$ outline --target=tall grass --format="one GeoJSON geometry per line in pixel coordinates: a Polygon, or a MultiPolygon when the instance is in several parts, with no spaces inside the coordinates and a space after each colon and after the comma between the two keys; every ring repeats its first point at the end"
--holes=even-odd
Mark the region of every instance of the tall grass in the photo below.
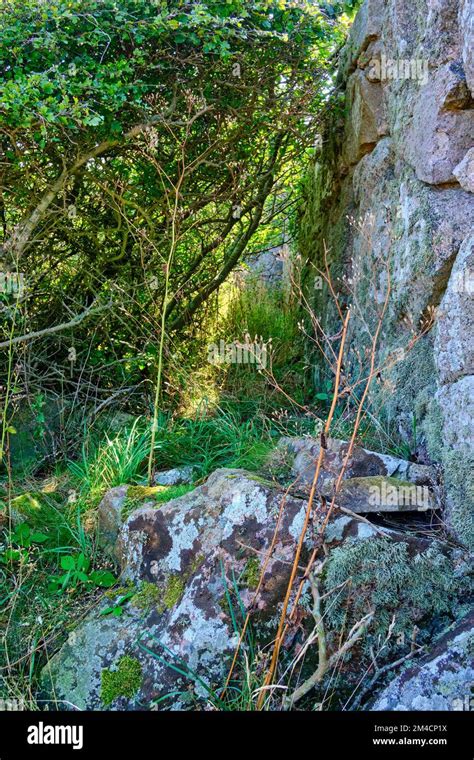
{"type": "Polygon", "coordinates": [[[130,427],[126,427],[112,436],[106,433],[103,437],[86,433],[81,449],[80,459],[68,462],[68,469],[70,473],[80,486],[81,493],[86,493],[92,499],[107,489],[123,484],[135,482],[137,477],[142,471],[144,462],[149,452],[151,440],[151,431],[141,418],[137,418],[130,427]]]}
{"type": "MultiPolygon", "coordinates": [[[[233,467],[254,470],[260,466],[273,445],[277,433],[264,418],[241,419],[236,411],[231,409],[219,409],[215,416],[198,415],[195,419],[176,419],[169,415],[159,415],[154,446],[154,468],[159,470],[193,464],[197,479],[204,477],[218,467],[233,467]]],[[[108,489],[117,485],[141,482],[145,475],[145,466],[151,440],[149,423],[143,418],[137,418],[130,427],[126,427],[112,436],[106,434],[102,437],[91,434],[86,436],[79,459],[68,462],[68,472],[82,493],[94,502],[108,489]]]]}

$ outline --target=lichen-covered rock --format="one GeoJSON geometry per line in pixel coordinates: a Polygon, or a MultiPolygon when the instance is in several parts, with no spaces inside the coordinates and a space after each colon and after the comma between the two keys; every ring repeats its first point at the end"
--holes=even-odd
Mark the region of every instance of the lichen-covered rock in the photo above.
{"type": "Polygon", "coordinates": [[[343,159],[348,165],[357,164],[364,155],[371,151],[380,138],[387,134],[388,128],[384,105],[382,87],[377,83],[368,80],[363,71],[357,70],[350,78],[348,83],[347,94],[348,101],[347,106],[346,139],[343,159]]]}
{"type": "Polygon", "coordinates": [[[431,74],[428,83],[420,88],[412,105],[411,125],[406,134],[404,153],[405,158],[414,168],[419,180],[432,184],[448,183],[454,179],[453,171],[474,141],[474,120],[469,109],[470,94],[466,84],[464,72],[459,64],[451,63],[431,74]]]}
{"type": "Polygon", "coordinates": [[[194,468],[191,466],[183,466],[183,467],[162,471],[155,474],[153,479],[155,484],[165,486],[173,486],[192,483],[194,476],[194,468]]]}
{"type": "MultiPolygon", "coordinates": [[[[204,484],[191,493],[159,507],[145,506],[133,512],[122,526],[116,552],[121,562],[123,580],[137,590],[120,617],[102,614],[115,604],[109,598],[76,630],[43,671],[43,688],[57,700],[59,706],[70,703],[82,709],[131,709],[150,708],[154,700],[181,689],[185,692],[184,697],[173,697],[169,702],[176,708],[183,707],[187,699],[205,698],[209,688],[221,685],[238,639],[229,608],[237,585],[242,606],[253,610],[260,621],[274,616],[288,582],[292,560],[303,522],[307,502],[299,498],[287,497],[258,598],[254,596],[262,565],[274,535],[283,494],[263,480],[239,470],[218,470],[204,484]],[[110,702],[103,699],[103,672],[119,670],[122,657],[135,658],[140,665],[142,683],[133,695],[125,693],[110,702]],[[187,675],[179,675],[176,666],[187,675]]],[[[114,493],[106,500],[115,515],[124,496],[121,490],[114,489],[114,493]]]]}
{"type": "Polygon", "coordinates": [[[470,709],[471,691],[474,680],[474,618],[472,614],[460,622],[440,639],[423,659],[415,664],[409,666],[380,692],[371,708],[375,711],[385,710],[396,711],[450,711],[470,709]]]}
{"type": "MultiPolygon", "coordinates": [[[[429,466],[412,463],[390,455],[385,455],[355,446],[344,472],[342,485],[337,495],[336,503],[357,513],[408,511],[423,511],[436,508],[437,502],[434,493],[437,478],[435,469],[429,466]]],[[[266,467],[276,475],[275,462],[283,466],[282,454],[286,453],[287,471],[285,467],[285,477],[292,479],[297,492],[308,493],[313,481],[316,463],[320,450],[320,442],[313,438],[281,438],[275,451],[271,453],[266,467]]],[[[318,481],[318,491],[328,498],[332,498],[337,479],[346,459],[349,443],[336,439],[328,439],[318,481]]]]}
{"type": "Polygon", "coordinates": [[[436,501],[428,486],[416,485],[408,481],[403,481],[396,478],[388,478],[381,476],[375,477],[356,477],[347,479],[342,483],[337,498],[338,506],[346,508],[356,513],[416,511],[422,512],[436,508],[436,501]]]}
{"type": "Polygon", "coordinates": [[[474,148],[470,148],[460,163],[454,168],[453,173],[463,189],[472,193],[474,193],[474,148]]]}
{"type": "Polygon", "coordinates": [[[455,262],[442,300],[438,311],[436,347],[437,361],[440,383],[444,385],[467,375],[474,375],[474,233],[466,238],[461,247],[455,262]]]}
{"type": "Polygon", "coordinates": [[[472,0],[461,0],[459,12],[459,20],[462,42],[462,52],[463,64],[466,76],[467,83],[474,98],[474,15],[472,5],[472,0]]]}
{"type": "Polygon", "coordinates": [[[98,508],[99,520],[99,540],[104,549],[113,550],[121,527],[123,522],[122,515],[122,510],[127,498],[128,485],[123,485],[111,489],[107,492],[101,501],[98,508]]]}
{"type": "Polygon", "coordinates": [[[350,37],[347,44],[342,52],[339,73],[340,80],[343,80],[355,67],[356,62],[363,52],[367,49],[371,42],[379,37],[381,33],[384,21],[386,8],[383,0],[367,0],[362,6],[354,21],[351,31],[350,37]]]}
{"type": "Polygon", "coordinates": [[[447,497],[446,512],[447,523],[459,540],[474,550],[474,430],[472,422],[474,418],[474,375],[468,375],[442,387],[437,395],[442,412],[442,433],[443,439],[442,460],[444,467],[447,497]]]}
{"type": "MultiPolygon", "coordinates": [[[[156,489],[146,487],[122,485],[111,489],[105,494],[98,507],[98,514],[99,520],[98,529],[99,541],[103,549],[108,553],[114,556],[117,539],[126,515],[126,508],[127,504],[130,499],[140,497],[144,505],[146,497],[149,497],[156,489]]],[[[152,507],[154,502],[148,502],[147,506],[152,507]]]]}
{"type": "MultiPolygon", "coordinates": [[[[192,492],[163,505],[145,505],[132,512],[121,526],[114,553],[121,565],[121,588],[107,591],[99,604],[73,632],[43,670],[41,684],[44,697],[60,709],[128,710],[189,708],[209,699],[212,691],[222,688],[246,612],[251,612],[252,628],[260,646],[272,641],[308,505],[305,499],[287,493],[270,482],[242,470],[218,470],[192,492]]],[[[454,592],[453,565],[445,546],[437,547],[429,539],[405,535],[341,513],[336,508],[324,531],[324,544],[330,555],[327,584],[334,588],[351,576],[355,586],[343,584],[334,603],[328,604],[327,618],[334,621],[333,637],[337,635],[338,615],[352,614],[352,604],[367,606],[367,593],[381,606],[374,618],[374,636],[389,625],[394,611],[400,619],[400,632],[430,613],[450,609],[451,600],[443,591],[449,586],[454,592]],[[422,584],[430,576],[430,595],[422,584]],[[386,567],[394,569],[393,579],[386,567]]],[[[324,504],[316,502],[304,542],[300,565],[303,569],[311,550],[321,546],[318,537],[325,522],[324,504]]],[[[361,449],[353,465],[356,472],[363,461],[371,461],[379,470],[382,465],[361,449]]],[[[300,604],[301,619],[313,627],[304,590],[300,604]]],[[[116,488],[107,503],[117,506],[124,494],[116,488]]],[[[395,472],[397,461],[389,457],[383,467],[395,472]]],[[[420,470],[415,478],[427,478],[420,470]]],[[[335,449],[340,453],[342,442],[335,449]]]]}
{"type": "MultiPolygon", "coordinates": [[[[371,385],[367,400],[378,419],[394,438],[408,446],[421,463],[440,462],[447,491],[448,522],[463,543],[473,543],[472,463],[474,456],[467,421],[471,416],[472,332],[471,319],[471,266],[465,273],[465,292],[456,292],[454,278],[459,276],[474,223],[474,201],[471,184],[471,154],[474,136],[472,41],[473,29],[472,0],[420,0],[415,4],[391,0],[362,4],[341,57],[339,80],[342,90],[345,83],[349,105],[364,79],[382,105],[383,129],[376,128],[375,110],[357,106],[343,118],[336,112],[330,116],[323,136],[323,146],[309,170],[299,229],[299,250],[309,264],[303,272],[312,306],[327,336],[340,331],[340,320],[328,287],[312,292],[314,272],[325,269],[325,251],[339,302],[352,307],[347,339],[346,376],[357,383],[361,370],[361,357],[368,356],[371,338],[390,284],[390,296],[378,342],[377,363],[383,369],[371,385]],[[439,326],[413,344],[412,340],[439,305],[439,326]],[[361,131],[361,112],[368,132],[361,131]],[[456,413],[461,420],[456,430],[456,413]]],[[[327,379],[327,361],[316,349],[313,358],[315,383],[319,390],[327,379]]]]}

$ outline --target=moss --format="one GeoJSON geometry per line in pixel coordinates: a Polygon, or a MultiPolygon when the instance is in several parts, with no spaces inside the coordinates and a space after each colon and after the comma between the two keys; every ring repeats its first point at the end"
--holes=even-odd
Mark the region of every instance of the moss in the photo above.
{"type": "Polygon", "coordinates": [[[167,502],[180,497],[194,490],[195,486],[188,484],[183,484],[181,485],[169,486],[163,488],[162,492],[157,494],[155,498],[156,502],[160,504],[167,502]]]}
{"type": "Polygon", "coordinates": [[[182,578],[177,575],[170,575],[163,586],[158,585],[151,582],[142,581],[139,591],[133,596],[133,606],[146,612],[155,607],[162,614],[166,609],[170,609],[178,603],[184,593],[185,583],[188,576],[182,578]]]}
{"type": "Polygon", "coordinates": [[[205,560],[205,556],[202,554],[198,554],[194,559],[191,564],[189,571],[187,574],[187,578],[191,577],[199,568],[203,563],[205,560]]]}
{"type": "Polygon", "coordinates": [[[122,520],[126,520],[130,515],[133,512],[141,506],[142,506],[144,500],[148,498],[153,498],[164,487],[158,486],[158,487],[130,486],[127,490],[127,494],[126,499],[121,509],[121,516],[122,520]]]}
{"type": "Polygon", "coordinates": [[[439,544],[434,543],[426,549],[413,553],[408,543],[392,541],[384,538],[376,538],[369,541],[347,541],[344,545],[333,550],[329,560],[324,581],[325,591],[329,592],[349,579],[351,580],[337,596],[329,595],[325,612],[328,628],[339,633],[343,630],[348,630],[367,613],[368,608],[376,609],[374,618],[365,641],[365,648],[384,640],[395,615],[392,643],[400,633],[410,638],[414,625],[442,614],[456,613],[467,584],[466,579],[456,575],[453,561],[442,552],[439,544]]]}
{"type": "Polygon", "coordinates": [[[443,447],[443,417],[440,405],[436,399],[432,397],[428,406],[422,428],[426,439],[428,452],[432,460],[436,461],[440,461],[442,457],[443,447]]]}
{"type": "Polygon", "coordinates": [[[470,550],[474,550],[474,513],[473,509],[474,499],[474,458],[466,453],[459,451],[448,451],[443,457],[443,462],[445,473],[445,483],[448,496],[448,520],[456,535],[470,550]]]}
{"type": "Polygon", "coordinates": [[[142,669],[138,660],[129,656],[123,656],[118,660],[116,669],[103,669],[101,675],[101,700],[103,704],[107,706],[120,697],[132,698],[139,690],[142,682],[142,669]]]}
{"type": "Polygon", "coordinates": [[[115,588],[107,590],[104,594],[105,597],[109,599],[114,600],[128,593],[133,589],[134,585],[131,581],[127,582],[127,583],[115,588]]]}
{"type": "Polygon", "coordinates": [[[145,499],[153,499],[158,506],[162,504],[184,495],[195,488],[193,485],[178,485],[176,486],[156,486],[152,487],[142,486],[130,486],[127,491],[127,497],[121,511],[122,518],[125,519],[136,509],[141,506],[145,499]]]}
{"type": "Polygon", "coordinates": [[[138,591],[133,597],[132,604],[137,608],[147,612],[156,607],[158,612],[163,613],[166,609],[170,609],[178,603],[183,595],[186,583],[189,579],[198,569],[205,559],[204,555],[200,554],[195,557],[187,571],[180,576],[175,574],[169,576],[164,584],[160,585],[146,581],[142,582],[138,591]]]}
{"type": "Polygon", "coordinates": [[[133,605],[139,609],[146,611],[149,611],[153,607],[159,608],[160,604],[161,596],[159,588],[153,583],[145,581],[141,583],[139,591],[133,596],[133,605]]]}
{"type": "Polygon", "coordinates": [[[240,584],[246,587],[251,589],[255,589],[258,585],[261,572],[259,559],[255,558],[250,558],[247,562],[243,572],[240,578],[240,584]]]}
{"type": "Polygon", "coordinates": [[[272,482],[265,478],[254,474],[247,474],[247,478],[262,485],[267,486],[273,486],[272,482]]]}
{"type": "Polygon", "coordinates": [[[153,497],[165,490],[166,490],[166,486],[155,486],[151,487],[145,486],[130,486],[127,491],[127,498],[134,500],[142,500],[149,497],[153,497]]]}
{"type": "Polygon", "coordinates": [[[184,583],[183,579],[176,575],[171,575],[168,579],[163,593],[162,600],[163,603],[166,608],[171,609],[181,598],[184,592],[184,583]]]}
{"type": "Polygon", "coordinates": [[[227,594],[224,594],[219,600],[219,604],[222,610],[226,615],[230,617],[231,615],[231,608],[227,594]]]}
{"type": "Polygon", "coordinates": [[[414,483],[410,481],[406,481],[392,476],[376,475],[374,476],[366,476],[350,478],[345,484],[349,488],[352,484],[370,487],[375,486],[380,488],[385,483],[387,487],[391,486],[398,488],[402,488],[406,487],[413,488],[414,483]]]}

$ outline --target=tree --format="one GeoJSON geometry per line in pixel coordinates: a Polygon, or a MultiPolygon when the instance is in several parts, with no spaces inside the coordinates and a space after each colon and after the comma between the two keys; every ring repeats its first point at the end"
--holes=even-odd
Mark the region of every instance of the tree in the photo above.
{"type": "MultiPolygon", "coordinates": [[[[157,336],[189,329],[197,315],[248,250],[255,233],[285,213],[292,201],[290,180],[297,159],[312,142],[330,79],[325,65],[341,35],[335,14],[310,3],[270,0],[211,2],[168,0],[62,0],[40,3],[36,0],[6,0],[0,22],[2,83],[0,89],[1,196],[4,210],[4,268],[25,274],[26,290],[20,304],[22,333],[45,331],[54,320],[56,327],[89,309],[91,316],[76,323],[74,337],[89,358],[117,363],[119,382],[126,380],[121,360],[128,357],[132,370],[142,365],[145,351],[156,352],[157,336]],[[96,302],[109,303],[111,308],[94,318],[96,302]]],[[[35,363],[47,368],[61,352],[61,331],[56,331],[49,344],[44,336],[35,363]]],[[[16,333],[17,310],[5,309],[4,338],[16,333]]]]}

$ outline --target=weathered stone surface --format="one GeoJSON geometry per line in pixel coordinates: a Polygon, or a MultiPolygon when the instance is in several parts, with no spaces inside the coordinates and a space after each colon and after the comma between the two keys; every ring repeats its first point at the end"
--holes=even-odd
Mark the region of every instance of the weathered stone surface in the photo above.
{"type": "MultiPolygon", "coordinates": [[[[460,58],[461,52],[459,36],[456,32],[458,27],[459,0],[427,0],[420,6],[421,36],[419,47],[416,52],[420,55],[429,59],[430,63],[435,62],[440,65],[460,58]]],[[[415,10],[414,4],[406,4],[409,9],[415,10]]]]}
{"type": "Polygon", "coordinates": [[[451,272],[447,287],[438,311],[437,322],[437,335],[435,347],[437,356],[437,363],[440,381],[442,385],[456,380],[465,375],[474,375],[474,233],[463,242],[451,272]]]}
{"type": "Polygon", "coordinates": [[[451,183],[455,178],[452,172],[462,159],[474,141],[474,119],[471,110],[465,110],[469,104],[469,96],[462,67],[458,64],[451,63],[432,73],[429,82],[418,90],[417,96],[414,102],[411,123],[406,135],[403,150],[405,158],[413,167],[419,180],[432,184],[451,183]]]}
{"type": "MultiPolygon", "coordinates": [[[[53,685],[56,700],[66,700],[82,709],[104,709],[101,697],[101,674],[104,669],[114,668],[122,656],[137,658],[143,673],[142,685],[135,696],[117,699],[112,705],[112,709],[138,709],[149,706],[152,700],[182,687],[186,692],[190,683],[198,696],[206,696],[206,688],[195,680],[196,673],[208,684],[221,684],[237,641],[229,609],[229,597],[238,581],[241,603],[248,608],[252,605],[262,563],[273,537],[282,494],[260,479],[238,470],[218,470],[203,485],[192,492],[157,509],[146,506],[133,512],[122,527],[117,552],[121,562],[124,580],[138,586],[144,583],[150,605],[143,608],[143,592],[138,591],[121,618],[103,617],[98,610],[71,635],[61,650],[52,658],[43,674],[44,689],[50,693],[53,685]],[[186,678],[181,676],[167,664],[174,663],[189,674],[186,678]]],[[[303,500],[291,497],[286,501],[273,552],[267,567],[260,592],[254,606],[259,620],[273,616],[289,579],[292,559],[301,528],[306,505],[303,500]]],[[[107,502],[115,505],[123,494],[116,489],[107,502]]],[[[182,699],[176,696],[172,701],[175,708],[184,707],[182,699]]],[[[106,599],[101,610],[114,603],[106,599]]]]}
{"type": "MultiPolygon", "coordinates": [[[[141,580],[162,582],[169,573],[188,573],[195,559],[203,553],[206,557],[219,547],[225,547],[224,553],[239,552],[239,542],[247,545],[247,550],[257,552],[265,546],[268,536],[269,524],[276,516],[282,495],[267,482],[242,470],[224,470],[214,472],[204,484],[189,494],[169,502],[158,509],[151,509],[146,506],[135,511],[125,523],[119,536],[118,545],[124,577],[134,581],[141,580]]],[[[294,540],[299,536],[298,525],[302,518],[305,502],[298,498],[292,498],[285,509],[285,517],[281,526],[282,534],[294,540]]]]}
{"type": "Polygon", "coordinates": [[[189,484],[193,482],[194,473],[194,469],[191,465],[178,468],[174,468],[169,470],[158,472],[155,474],[153,479],[155,484],[165,486],[172,486],[184,484],[189,484]]]}
{"type": "Polygon", "coordinates": [[[344,481],[337,496],[337,505],[346,508],[356,513],[384,512],[423,511],[436,508],[436,501],[428,486],[416,485],[407,481],[402,481],[396,478],[379,477],[361,477],[351,478],[344,481]]]}
{"type": "Polygon", "coordinates": [[[152,501],[146,502],[147,497],[151,497],[154,493],[163,489],[156,487],[130,486],[123,485],[111,489],[105,494],[98,507],[98,529],[99,541],[103,549],[112,556],[115,556],[116,544],[118,536],[126,516],[126,507],[130,502],[140,501],[142,507],[146,506],[152,508],[156,503],[152,501]]]}
{"type": "Polygon", "coordinates": [[[122,509],[125,503],[127,497],[128,485],[123,485],[111,489],[106,493],[98,507],[99,521],[99,540],[102,546],[112,549],[115,545],[120,530],[123,523],[122,514],[122,509]]]}
{"type": "Polygon", "coordinates": [[[346,137],[344,158],[348,165],[356,164],[366,153],[370,152],[381,137],[387,134],[388,129],[383,100],[383,91],[379,83],[368,81],[363,71],[358,70],[349,79],[347,91],[347,108],[346,137]]]}
{"type": "Polygon", "coordinates": [[[370,43],[366,49],[360,54],[357,60],[357,67],[364,70],[364,73],[367,79],[371,82],[380,82],[382,73],[381,68],[382,55],[384,54],[384,49],[380,39],[376,39],[370,43]]]}
{"type": "MultiPolygon", "coordinates": [[[[384,477],[387,485],[392,485],[392,479],[401,483],[407,482],[422,486],[433,487],[436,482],[436,471],[432,467],[409,462],[396,457],[367,450],[359,446],[355,446],[344,473],[344,480],[347,484],[348,478],[366,482],[360,485],[366,492],[370,485],[368,479],[375,478],[375,486],[382,486],[384,477]]],[[[313,438],[289,438],[285,437],[280,440],[276,451],[270,455],[269,465],[271,469],[272,458],[280,456],[281,449],[286,450],[291,464],[291,477],[296,483],[296,487],[301,490],[308,489],[313,481],[316,461],[319,455],[320,441],[313,438]]],[[[347,454],[349,444],[341,440],[331,438],[327,440],[327,445],[317,487],[324,496],[331,495],[336,480],[341,470],[347,454]]],[[[348,500],[344,505],[353,509],[348,500]]]]}
{"type": "MultiPolygon", "coordinates": [[[[272,640],[282,598],[286,589],[308,502],[289,494],[281,511],[283,490],[243,470],[218,470],[199,488],[158,508],[143,506],[131,514],[122,526],[115,553],[121,562],[123,588],[105,594],[102,601],[76,629],[44,669],[41,680],[44,696],[57,708],[132,710],[152,709],[155,701],[160,700],[158,709],[192,709],[200,700],[209,698],[209,688],[221,689],[238,640],[231,616],[252,611],[252,625],[260,646],[272,640]],[[129,594],[119,617],[110,614],[115,605],[120,605],[124,593],[129,594]],[[265,558],[269,557],[258,596],[256,591],[265,558]],[[133,684],[119,681],[133,667],[133,684]]],[[[452,578],[453,567],[447,548],[425,537],[411,536],[382,528],[335,511],[326,528],[324,538],[327,549],[339,552],[329,566],[336,575],[349,559],[349,569],[365,578],[364,551],[354,551],[360,542],[368,542],[386,563],[398,558],[406,572],[420,568],[422,578],[432,562],[436,565],[435,593],[439,596],[452,578]],[[338,549],[347,542],[347,553],[338,549]]],[[[416,582],[403,597],[403,626],[411,625],[435,608],[428,599],[420,612],[416,582]]],[[[324,510],[315,510],[306,537],[300,564],[303,568],[324,520],[324,510]]],[[[388,600],[390,609],[398,609],[397,576],[390,594],[384,572],[378,580],[385,590],[376,598],[388,600]]],[[[388,613],[379,610],[373,624],[382,628],[388,613]]],[[[107,503],[116,504],[124,495],[116,488],[107,503]]],[[[301,621],[309,616],[302,603],[301,621]]],[[[369,593],[366,583],[360,593],[369,593]]],[[[284,646],[291,646],[292,637],[284,646]]]]}
{"type": "MultiPolygon", "coordinates": [[[[471,154],[474,137],[474,113],[472,95],[472,0],[421,0],[417,4],[388,0],[376,18],[382,19],[371,34],[362,33],[362,46],[357,40],[360,29],[366,29],[369,6],[364,3],[343,57],[339,82],[345,81],[349,98],[363,77],[382,91],[383,113],[389,136],[378,135],[375,116],[364,114],[369,130],[361,143],[357,112],[342,131],[337,115],[329,120],[313,183],[308,185],[308,202],[300,221],[300,252],[310,262],[307,271],[309,286],[315,269],[324,269],[324,247],[330,252],[331,273],[342,302],[353,305],[346,365],[348,376],[358,376],[358,360],[350,357],[367,355],[369,330],[373,330],[390,282],[390,298],[379,340],[378,363],[387,366],[370,388],[369,399],[385,423],[411,447],[416,423],[416,445],[413,453],[423,462],[439,462],[444,469],[449,525],[467,526],[454,531],[459,539],[473,541],[468,512],[472,511],[471,436],[464,421],[473,413],[466,395],[469,382],[457,384],[472,372],[470,300],[453,295],[452,271],[458,273],[465,249],[465,240],[474,228],[474,203],[471,181],[471,154]],[[441,301],[454,315],[454,324],[440,312],[440,336],[434,329],[407,352],[405,348],[441,301]],[[400,77],[400,64],[407,63],[424,76],[400,77]],[[382,56],[395,65],[392,72],[387,65],[383,76],[382,56]],[[457,431],[455,420],[459,412],[461,423],[457,431]],[[451,381],[455,385],[440,392],[451,381]],[[462,519],[450,519],[462,513],[462,519]]],[[[327,290],[315,294],[315,308],[326,334],[335,335],[341,327],[327,290]]],[[[317,386],[325,376],[325,368],[316,351],[314,376],[317,386]]]]}
{"type": "Polygon", "coordinates": [[[474,662],[473,658],[474,638],[474,616],[472,614],[456,625],[454,629],[443,636],[425,658],[415,665],[411,665],[379,693],[371,709],[375,711],[385,710],[396,711],[406,711],[410,710],[421,711],[450,711],[470,709],[471,689],[474,682],[474,662]]]}
{"type": "Polygon", "coordinates": [[[241,284],[247,280],[257,281],[269,287],[282,288],[287,288],[289,284],[289,280],[290,272],[289,267],[291,263],[288,246],[285,242],[284,244],[256,254],[251,254],[245,261],[243,267],[237,269],[234,274],[237,285],[241,284]]]}
{"type": "Polygon", "coordinates": [[[443,442],[442,461],[444,467],[446,487],[446,522],[458,539],[463,542],[472,549],[474,545],[474,427],[472,422],[474,418],[474,375],[468,375],[444,386],[437,392],[437,401],[442,411],[442,438],[443,442]]]}
{"type": "Polygon", "coordinates": [[[360,55],[366,50],[370,43],[378,38],[381,34],[385,16],[385,3],[381,0],[367,0],[361,7],[355,19],[352,27],[350,36],[341,54],[339,70],[339,76],[341,80],[346,78],[347,76],[355,67],[356,62],[360,55]]]}
{"type": "Polygon", "coordinates": [[[474,427],[472,423],[474,416],[474,376],[470,375],[461,378],[456,381],[443,387],[438,393],[438,400],[443,411],[444,421],[443,433],[446,449],[453,448],[467,452],[474,450],[474,427]]]}
{"type": "Polygon", "coordinates": [[[453,173],[459,182],[462,188],[474,194],[474,148],[471,148],[466,154],[460,163],[454,168],[453,173]]]}
{"type": "Polygon", "coordinates": [[[474,14],[472,4],[472,0],[461,0],[459,14],[459,19],[462,42],[462,52],[463,64],[467,82],[473,96],[474,96],[474,14]]]}

